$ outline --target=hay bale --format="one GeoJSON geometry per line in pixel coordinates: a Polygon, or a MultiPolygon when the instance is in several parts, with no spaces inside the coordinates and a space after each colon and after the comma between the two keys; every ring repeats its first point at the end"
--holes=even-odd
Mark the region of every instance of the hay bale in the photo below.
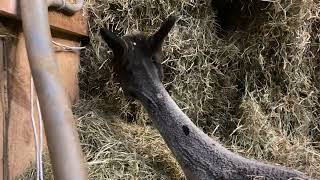
{"type": "MultiPolygon", "coordinates": [[[[105,112],[100,109],[106,104],[100,99],[93,99],[89,101],[83,100],[77,104],[74,110],[78,118],[78,130],[82,148],[88,163],[89,173],[89,179],[177,179],[181,179],[183,175],[180,168],[163,140],[156,130],[149,127],[143,127],[136,124],[130,124],[125,123],[112,111],[105,112]]],[[[53,179],[52,171],[47,152],[44,156],[44,169],[45,179],[53,179]]],[[[36,179],[36,170],[34,164],[18,179],[25,180],[36,179]]]]}
{"type": "Polygon", "coordinates": [[[81,143],[89,165],[89,175],[90,179],[167,179],[170,177],[177,177],[182,176],[176,163],[164,142],[156,131],[149,128],[144,128],[137,125],[128,125],[115,116],[102,116],[92,111],[87,113],[79,119],[80,134],[81,143]]]}
{"type": "MultiPolygon", "coordinates": [[[[107,69],[106,90],[108,96],[118,100],[118,104],[123,114],[131,114],[139,122],[148,122],[140,105],[136,103],[132,104],[124,99],[117,86],[114,85],[110,63],[110,51],[101,40],[97,32],[104,24],[122,35],[138,31],[149,33],[154,32],[164,18],[172,13],[177,14],[180,19],[175,28],[169,35],[169,42],[164,45],[165,59],[164,63],[166,79],[165,84],[170,93],[182,109],[201,127],[208,133],[218,136],[220,140],[234,150],[247,156],[275,162],[294,167],[313,175],[318,175],[319,164],[314,164],[319,158],[318,144],[314,139],[319,136],[318,126],[319,112],[319,86],[315,86],[317,77],[315,67],[318,61],[319,37],[314,29],[319,26],[319,2],[309,1],[275,1],[271,2],[259,1],[240,1],[241,7],[239,19],[248,26],[225,29],[217,28],[214,11],[210,7],[208,2],[198,0],[192,1],[161,1],[155,2],[146,0],[144,1],[111,1],[104,3],[97,1],[90,1],[87,6],[92,15],[92,50],[96,51],[94,58],[99,66],[105,61],[103,68],[107,69]],[[300,154],[291,157],[292,152],[300,154]]],[[[226,23],[232,23],[238,20],[233,17],[226,23]]],[[[228,16],[225,12],[221,16],[228,16]]],[[[218,15],[220,10],[217,6],[218,15]]]]}

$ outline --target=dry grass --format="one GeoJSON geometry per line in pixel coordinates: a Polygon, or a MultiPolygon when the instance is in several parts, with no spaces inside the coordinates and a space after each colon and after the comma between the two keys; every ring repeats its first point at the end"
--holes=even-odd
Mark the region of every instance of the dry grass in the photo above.
{"type": "MultiPolygon", "coordinates": [[[[93,99],[89,101],[83,100],[75,107],[75,112],[78,117],[78,126],[80,138],[83,150],[87,160],[89,169],[89,179],[101,179],[182,179],[181,170],[160,136],[157,131],[149,127],[142,127],[136,124],[131,125],[123,122],[114,112],[104,112],[100,110],[105,105],[103,100],[99,99],[93,99]]],[[[45,179],[53,179],[52,171],[47,154],[44,154],[44,165],[45,179]]],[[[19,179],[24,180],[35,179],[35,170],[33,166],[19,179]]]]}
{"type": "Polygon", "coordinates": [[[163,63],[166,77],[165,84],[170,93],[180,106],[206,133],[219,138],[221,142],[234,151],[252,158],[281,164],[295,168],[315,177],[320,177],[320,120],[319,90],[320,86],[320,46],[319,42],[320,18],[320,2],[316,0],[301,0],[241,1],[243,18],[240,23],[247,25],[228,30],[219,28],[214,12],[207,1],[197,0],[190,1],[184,0],[155,1],[147,0],[111,0],[105,1],[87,0],[86,7],[89,13],[90,44],[82,55],[80,82],[82,102],[75,109],[79,122],[81,140],[90,166],[90,178],[95,179],[167,179],[182,178],[181,172],[158,133],[152,127],[148,118],[140,104],[125,97],[114,79],[110,62],[112,54],[97,32],[104,25],[121,35],[139,31],[147,33],[154,32],[168,15],[174,13],[180,18],[164,47],[165,59],[163,63]]]}

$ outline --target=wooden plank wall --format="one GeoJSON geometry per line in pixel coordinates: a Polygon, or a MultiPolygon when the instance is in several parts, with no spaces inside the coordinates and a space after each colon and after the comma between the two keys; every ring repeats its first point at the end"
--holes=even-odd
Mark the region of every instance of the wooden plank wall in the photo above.
{"type": "MultiPolygon", "coordinates": [[[[14,179],[25,171],[35,160],[35,155],[34,140],[31,121],[30,85],[30,71],[24,39],[24,37],[18,15],[16,1],[0,0],[0,93],[0,179],[5,179],[6,172],[8,179],[14,179]],[[8,34],[13,37],[9,40],[5,38],[1,38],[2,34],[8,34]],[[4,91],[8,92],[7,102],[5,102],[5,95],[4,91]],[[5,59],[8,61],[7,69],[5,72],[5,59]],[[9,110],[6,118],[5,116],[5,110],[9,110]],[[9,160],[6,160],[6,152],[9,160]],[[8,86],[6,86],[6,79],[8,82],[8,86]]],[[[80,46],[80,39],[87,35],[87,30],[86,21],[81,12],[73,16],[66,16],[60,13],[50,11],[49,20],[54,41],[63,44],[70,46],[80,46]]],[[[63,84],[70,99],[71,105],[77,101],[79,95],[78,82],[78,73],[80,61],[80,54],[75,52],[56,51],[56,60],[61,74],[63,78],[63,84]]],[[[36,102],[36,95],[34,95],[34,103],[36,102]]],[[[37,112],[33,116],[38,117],[37,112]]],[[[33,105],[36,111],[36,104],[33,105]]]]}
{"type": "MultiPolygon", "coordinates": [[[[8,140],[9,148],[8,146],[9,158],[9,173],[10,177],[15,177],[23,173],[26,167],[30,166],[30,164],[34,159],[34,150],[35,152],[33,133],[31,122],[31,115],[30,108],[31,110],[30,93],[30,70],[25,46],[24,37],[22,33],[19,34],[15,54],[15,58],[10,60],[9,69],[9,79],[10,85],[8,90],[9,94],[9,127],[8,140]]],[[[78,81],[77,76],[79,65],[79,54],[72,52],[62,52],[64,51],[56,53],[58,67],[63,79],[63,84],[70,99],[70,102],[75,103],[78,97],[78,81]]],[[[79,45],[79,42],[76,42],[59,38],[54,38],[55,41],[71,46],[79,45]]],[[[34,110],[34,117],[38,123],[38,114],[36,110],[36,95],[33,96],[34,102],[33,106],[34,110]]]]}

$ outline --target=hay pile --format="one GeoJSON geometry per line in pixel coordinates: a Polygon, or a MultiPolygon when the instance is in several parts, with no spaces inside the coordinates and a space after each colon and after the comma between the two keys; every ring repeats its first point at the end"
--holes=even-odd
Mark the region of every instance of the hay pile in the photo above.
{"type": "Polygon", "coordinates": [[[158,133],[154,130],[148,117],[139,103],[125,97],[113,77],[111,62],[112,54],[97,32],[101,27],[105,26],[121,35],[139,31],[150,33],[154,32],[169,14],[176,14],[180,19],[171,33],[164,47],[165,59],[163,63],[165,70],[165,84],[167,89],[182,109],[207,133],[218,138],[221,142],[232,150],[248,157],[280,164],[295,168],[315,177],[320,177],[320,101],[320,54],[319,34],[320,26],[320,2],[316,0],[308,0],[238,1],[215,1],[220,3],[211,3],[217,8],[212,10],[210,1],[196,0],[110,0],[106,1],[94,0],[87,0],[86,7],[89,17],[90,43],[82,56],[80,82],[82,100],[74,110],[79,118],[80,137],[89,163],[91,179],[155,179],[166,178],[177,179],[183,177],[180,170],[158,133]]]}

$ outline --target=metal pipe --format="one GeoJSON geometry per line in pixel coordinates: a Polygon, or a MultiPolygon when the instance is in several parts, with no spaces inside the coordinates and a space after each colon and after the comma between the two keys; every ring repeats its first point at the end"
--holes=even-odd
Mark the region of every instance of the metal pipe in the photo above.
{"type": "Polygon", "coordinates": [[[87,170],[84,163],[79,140],[72,112],[69,105],[69,100],[63,87],[62,86],[61,80],[51,44],[51,35],[48,20],[48,10],[46,2],[42,0],[21,0],[20,2],[22,22],[27,50],[29,62],[37,93],[41,107],[41,111],[43,118],[47,141],[51,162],[53,166],[54,176],[56,180],[83,180],[87,179],[87,170]]]}
{"type": "Polygon", "coordinates": [[[59,9],[57,10],[61,10],[70,14],[73,14],[78,11],[82,8],[84,4],[84,0],[76,0],[75,3],[71,3],[67,0],[47,0],[47,3],[48,7],[53,7],[59,9]]]}

